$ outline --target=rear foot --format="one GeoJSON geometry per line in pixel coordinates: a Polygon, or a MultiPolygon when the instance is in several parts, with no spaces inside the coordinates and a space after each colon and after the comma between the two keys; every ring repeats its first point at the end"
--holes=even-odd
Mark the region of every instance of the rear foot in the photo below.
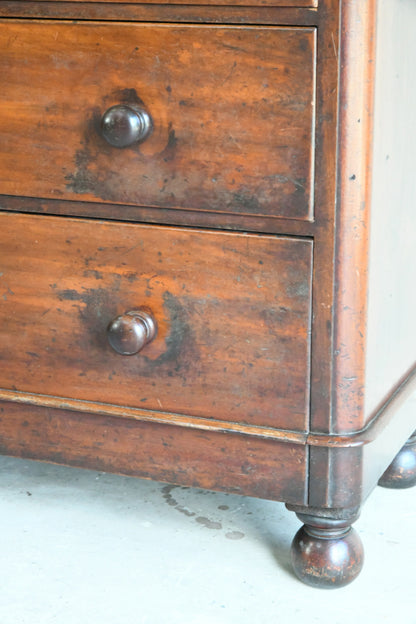
{"type": "Polygon", "coordinates": [[[416,431],[399,452],[378,482],[380,486],[388,488],[401,489],[408,488],[416,485],[416,431]]]}

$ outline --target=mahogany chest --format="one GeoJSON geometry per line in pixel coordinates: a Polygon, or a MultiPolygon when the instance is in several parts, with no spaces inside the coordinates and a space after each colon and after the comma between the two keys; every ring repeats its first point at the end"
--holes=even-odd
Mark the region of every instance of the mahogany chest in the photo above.
{"type": "Polygon", "coordinates": [[[276,0],[76,1],[1,1],[0,7],[0,450],[7,454],[282,501],[305,522],[292,545],[294,569],[304,582],[324,587],[342,586],[355,578],[364,560],[360,541],[352,526],[364,501],[378,481],[390,487],[408,487],[416,482],[415,416],[410,403],[416,389],[414,209],[416,185],[410,169],[416,158],[415,91],[412,75],[415,43],[416,6],[412,0],[276,0]]]}

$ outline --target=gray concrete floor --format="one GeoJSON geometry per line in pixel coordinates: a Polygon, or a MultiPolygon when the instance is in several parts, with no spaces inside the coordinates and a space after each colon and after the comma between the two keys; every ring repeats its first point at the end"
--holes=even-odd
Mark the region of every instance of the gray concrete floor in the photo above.
{"type": "Polygon", "coordinates": [[[290,541],[301,523],[280,503],[170,486],[164,484],[10,458],[2,457],[0,461],[1,582],[0,587],[0,624],[215,624],[392,623],[400,618],[407,624],[416,624],[415,562],[416,558],[416,488],[398,491],[377,488],[367,502],[356,526],[366,547],[366,564],[359,578],[348,587],[334,591],[315,590],[301,584],[291,573],[289,559],[290,541]]]}

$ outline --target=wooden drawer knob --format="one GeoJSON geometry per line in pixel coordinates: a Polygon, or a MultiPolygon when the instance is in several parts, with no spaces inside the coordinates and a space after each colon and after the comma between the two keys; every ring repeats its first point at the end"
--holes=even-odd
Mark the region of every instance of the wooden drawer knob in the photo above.
{"type": "Polygon", "coordinates": [[[108,340],[112,348],[118,353],[122,355],[133,355],[138,353],[147,344],[153,339],[157,331],[157,327],[155,319],[147,309],[139,308],[136,310],[126,312],[112,320],[107,329],[108,340]]]}
{"type": "Polygon", "coordinates": [[[127,105],[117,105],[108,109],[104,114],[101,121],[101,129],[102,135],[109,144],[115,147],[122,148],[144,140],[150,133],[152,126],[151,118],[147,111],[137,106],[127,105]]]}

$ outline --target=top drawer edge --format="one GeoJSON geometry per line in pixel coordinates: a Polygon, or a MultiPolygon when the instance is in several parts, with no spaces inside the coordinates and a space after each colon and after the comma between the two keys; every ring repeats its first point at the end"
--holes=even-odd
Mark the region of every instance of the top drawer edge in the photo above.
{"type": "MultiPolygon", "coordinates": [[[[106,5],[111,4],[115,5],[120,4],[125,4],[132,5],[136,4],[147,5],[163,5],[216,6],[224,7],[225,6],[266,7],[293,8],[318,8],[318,0],[175,0],[173,3],[168,0],[97,0],[71,0],[72,2],[86,4],[102,4],[106,5]]],[[[68,0],[54,0],[54,3],[58,4],[66,2],[68,0]]],[[[36,0],[40,3],[50,2],[50,0],[36,0]]],[[[20,4],[25,4],[27,0],[23,0],[20,4]]]]}

